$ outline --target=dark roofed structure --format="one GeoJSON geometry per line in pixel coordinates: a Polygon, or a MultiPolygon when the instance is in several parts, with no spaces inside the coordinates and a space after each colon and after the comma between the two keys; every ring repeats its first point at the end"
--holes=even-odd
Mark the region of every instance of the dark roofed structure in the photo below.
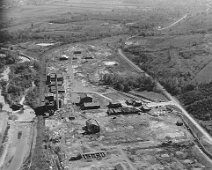
{"type": "MultiPolygon", "coordinates": [[[[58,92],[60,93],[64,93],[65,91],[64,87],[62,86],[58,86],[58,92]]],[[[50,89],[51,94],[52,93],[56,93],[56,86],[51,86],[50,89]]]]}
{"type": "Polygon", "coordinates": [[[124,114],[122,115],[127,114],[136,114],[140,112],[141,111],[137,109],[132,107],[124,107],[120,108],[110,108],[107,110],[107,114],[110,115],[117,115],[124,114]]]}
{"type": "Polygon", "coordinates": [[[117,108],[122,107],[122,104],[120,103],[115,103],[109,102],[108,107],[109,108],[117,108]]]}
{"type": "Polygon", "coordinates": [[[81,105],[81,109],[84,110],[92,109],[96,109],[100,108],[100,104],[97,102],[92,102],[88,103],[84,103],[81,105]]]}

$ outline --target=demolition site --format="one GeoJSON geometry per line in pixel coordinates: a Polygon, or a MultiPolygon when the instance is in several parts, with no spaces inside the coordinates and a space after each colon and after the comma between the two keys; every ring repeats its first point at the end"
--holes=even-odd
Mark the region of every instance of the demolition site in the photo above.
{"type": "Polygon", "coordinates": [[[48,130],[49,138],[45,140],[45,149],[51,159],[51,164],[50,169],[81,170],[137,170],[168,169],[172,170],[187,169],[197,170],[208,168],[208,161],[206,157],[199,148],[195,137],[190,133],[189,129],[180,115],[180,110],[173,106],[169,100],[161,93],[156,90],[150,92],[146,91],[144,97],[128,92],[119,91],[101,83],[104,75],[117,73],[122,74],[142,74],[135,71],[130,64],[123,60],[117,52],[115,52],[103,44],[95,44],[92,42],[89,44],[73,44],[64,46],[56,49],[46,56],[46,84],[44,97],[43,101],[45,109],[45,128],[48,130]],[[155,94],[156,97],[160,96],[164,101],[159,99],[154,101],[146,97],[148,93],[155,94]],[[129,69],[123,69],[124,67],[129,69]]]}

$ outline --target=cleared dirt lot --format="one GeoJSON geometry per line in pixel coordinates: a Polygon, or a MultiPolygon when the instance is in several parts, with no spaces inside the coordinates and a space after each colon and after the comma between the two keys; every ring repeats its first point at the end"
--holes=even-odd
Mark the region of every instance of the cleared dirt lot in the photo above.
{"type": "MultiPolygon", "coordinates": [[[[46,127],[49,131],[51,141],[46,143],[53,150],[57,157],[67,169],[111,169],[119,165],[128,169],[149,168],[166,168],[170,169],[185,168],[185,169],[194,168],[207,169],[207,166],[198,158],[200,153],[196,148],[191,134],[187,130],[185,126],[177,126],[176,123],[181,118],[173,111],[168,111],[166,107],[160,108],[153,107],[151,111],[146,113],[142,112],[138,114],[108,116],[107,113],[108,98],[115,102],[120,102],[127,107],[126,100],[131,100],[132,98],[118,92],[113,89],[98,85],[98,74],[96,75],[97,79],[91,79],[91,75],[97,73],[102,73],[97,70],[111,71],[111,73],[119,71],[120,74],[138,74],[118,56],[118,53],[113,52],[105,45],[100,43],[105,40],[95,41],[91,41],[91,42],[71,44],[62,48],[58,48],[47,56],[48,73],[55,72],[61,72],[65,78],[64,83],[67,90],[64,95],[60,95],[60,98],[68,102],[65,106],[53,116],[46,119],[46,127]],[[82,94],[86,94],[94,100],[99,100],[100,109],[82,110],[80,106],[74,104],[76,99],[76,94],[82,94]],[[94,134],[83,134],[85,122],[90,119],[95,119],[98,123],[101,129],[100,133],[94,134]],[[111,61],[110,58],[120,64],[113,66],[109,66],[104,65],[104,61],[111,61]],[[60,61],[61,54],[69,56],[69,60],[60,61]],[[73,52],[79,50],[83,53],[80,55],[74,55],[73,52]],[[93,56],[93,59],[81,59],[87,56],[93,56]],[[102,155],[101,158],[95,156],[96,153],[102,155]],[[123,70],[122,64],[129,69],[123,70]],[[56,146],[60,148],[57,152],[55,149],[56,146]],[[172,141],[173,143],[169,145],[167,141],[172,141]],[[85,156],[88,154],[94,154],[90,156],[85,156]]],[[[142,98],[136,97],[145,102],[142,98]]]]}

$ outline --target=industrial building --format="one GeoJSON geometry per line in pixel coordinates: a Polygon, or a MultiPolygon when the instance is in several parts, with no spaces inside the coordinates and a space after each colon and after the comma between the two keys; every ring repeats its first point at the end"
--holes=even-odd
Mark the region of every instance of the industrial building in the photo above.
{"type": "MultiPolygon", "coordinates": [[[[58,92],[59,93],[65,93],[65,90],[63,86],[58,86],[58,90],[57,88],[58,92]]],[[[50,89],[51,94],[52,93],[56,93],[56,86],[51,86],[50,89]]]]}
{"type": "Polygon", "coordinates": [[[129,114],[136,114],[140,112],[141,111],[137,109],[132,107],[133,108],[129,107],[123,107],[119,108],[110,108],[107,110],[107,114],[110,115],[117,115],[124,114],[122,115],[129,114]]]}
{"type": "Polygon", "coordinates": [[[47,75],[47,84],[51,84],[49,83],[57,81],[56,80],[56,74],[57,76],[57,80],[58,82],[61,81],[63,82],[64,78],[63,80],[63,75],[61,73],[55,74],[57,73],[49,73],[51,74],[47,75]]]}
{"type": "MultiPolygon", "coordinates": [[[[49,85],[50,86],[56,86],[56,82],[55,81],[51,81],[49,85]]],[[[63,81],[57,81],[57,85],[60,86],[62,86],[63,85],[63,81]]]]}
{"type": "Polygon", "coordinates": [[[100,108],[100,104],[97,102],[88,102],[90,103],[85,103],[81,104],[81,110],[85,110],[94,109],[99,109],[100,108]]]}
{"type": "Polygon", "coordinates": [[[126,103],[127,105],[131,105],[135,107],[138,107],[142,105],[142,102],[138,100],[139,101],[133,100],[127,100],[126,103]]]}

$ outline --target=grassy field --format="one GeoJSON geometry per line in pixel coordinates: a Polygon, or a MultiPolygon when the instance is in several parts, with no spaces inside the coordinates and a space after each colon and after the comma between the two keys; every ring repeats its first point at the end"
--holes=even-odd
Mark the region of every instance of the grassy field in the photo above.
{"type": "Polygon", "coordinates": [[[204,73],[209,72],[210,68],[210,63],[212,59],[211,51],[209,42],[205,40],[206,35],[202,34],[196,34],[192,35],[167,36],[165,37],[161,36],[159,37],[141,38],[139,40],[139,45],[133,46],[125,47],[125,52],[130,53],[131,58],[144,69],[146,70],[159,80],[163,81],[163,79],[170,79],[175,82],[177,86],[185,86],[189,84],[194,84],[198,83],[200,84],[211,79],[209,74],[204,73]],[[201,75],[204,74],[204,77],[201,75]]]}
{"type": "Polygon", "coordinates": [[[48,41],[50,40],[72,42],[79,40],[83,40],[99,38],[117,35],[150,32],[159,25],[166,25],[178,18],[188,11],[198,5],[201,11],[201,1],[193,3],[179,1],[182,3],[167,3],[168,0],[162,0],[155,2],[145,0],[132,2],[122,0],[110,1],[100,1],[92,0],[79,2],[75,0],[61,1],[52,0],[46,1],[31,1],[27,0],[23,1],[18,0],[14,1],[6,1],[5,18],[1,21],[1,25],[5,28],[3,30],[8,32],[12,40],[27,41],[34,39],[37,40],[48,41]]]}

